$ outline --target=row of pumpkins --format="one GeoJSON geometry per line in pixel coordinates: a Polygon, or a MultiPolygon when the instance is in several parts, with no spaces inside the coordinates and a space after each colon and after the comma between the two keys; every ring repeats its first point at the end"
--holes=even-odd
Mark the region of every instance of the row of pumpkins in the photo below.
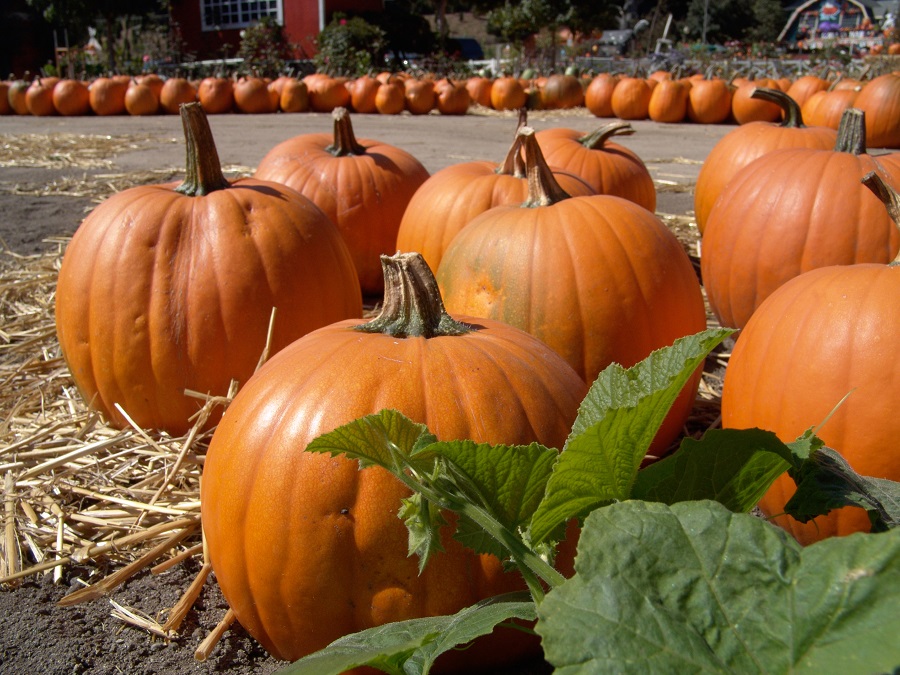
{"type": "MultiPolygon", "coordinates": [[[[235,379],[241,386],[218,422],[205,459],[201,495],[204,536],[218,582],[239,622],[276,657],[293,661],[346,634],[384,622],[454,612],[487,596],[523,587],[494,557],[470,553],[451,537],[422,574],[407,553],[407,530],[395,514],[406,489],[378,467],[358,471],[355,462],[302,451],[313,438],[351,420],[390,407],[427,426],[440,439],[468,438],[480,443],[563,445],[589,384],[608,363],[632,365],[654,350],[707,327],[701,283],[684,247],[654,214],[657,193],[642,159],[613,140],[629,126],[619,121],[586,135],[564,127],[533,131],[523,111],[506,158],[454,164],[430,175],[414,157],[395,146],[355,136],[347,109],[335,108],[333,133],[301,134],[270,149],[251,179],[225,180],[203,108],[195,103],[182,106],[189,162],[183,184],[129,188],[98,206],[81,224],[63,257],[55,300],[60,346],[82,395],[114,425],[137,424],[182,434],[204,402],[184,391],[225,395],[235,379]],[[363,320],[363,296],[382,301],[378,316],[363,320]]],[[[864,473],[898,480],[897,425],[900,267],[887,265],[900,249],[890,186],[900,187],[900,155],[869,155],[865,143],[865,114],[851,108],[838,131],[786,121],[748,123],[729,132],[711,152],[697,180],[696,196],[706,294],[722,325],[742,328],[727,370],[722,408],[724,426],[770,428],[789,440],[823,420],[849,390],[854,392],[818,433],[864,473]]],[[[450,656],[452,668],[494,667],[540,649],[534,638],[512,629],[450,656]]],[[[677,439],[694,402],[700,372],[685,387],[650,450],[661,456],[677,439]]],[[[802,542],[865,527],[844,509],[812,525],[786,524],[802,542]]],[[[780,514],[787,488],[779,484],[762,501],[767,513],[780,514]]],[[[571,574],[573,533],[557,558],[561,572],[571,574]]],[[[757,95],[785,102],[785,95],[769,90],[757,95]]]]}
{"type": "Polygon", "coordinates": [[[357,113],[424,114],[437,110],[440,114],[463,115],[474,103],[494,110],[586,108],[596,116],[633,120],[648,119],[663,123],[694,122],[708,124],[779,120],[782,111],[777,105],[749,97],[754,88],[776,88],[789,94],[802,108],[808,124],[837,128],[842,112],[853,105],[867,113],[871,147],[900,147],[900,73],[887,73],[870,80],[847,78],[827,79],[814,75],[775,79],[721,78],[696,75],[681,78],[661,69],[645,77],[608,74],[579,77],[565,73],[532,78],[474,76],[464,80],[411,77],[406,73],[344,78],[317,73],[301,78],[283,76],[273,80],[257,77],[228,78],[210,76],[195,82],[178,76],[164,79],[157,75],[101,77],[89,83],[73,79],[46,78],[0,83],[0,114],[41,115],[151,115],[160,113],[177,114],[181,104],[198,100],[207,114],[329,111],[343,106],[357,113]]]}

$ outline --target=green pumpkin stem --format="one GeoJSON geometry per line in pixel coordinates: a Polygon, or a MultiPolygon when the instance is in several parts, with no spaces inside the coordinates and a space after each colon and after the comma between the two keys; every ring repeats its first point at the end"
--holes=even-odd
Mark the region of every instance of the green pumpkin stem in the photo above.
{"type": "Polygon", "coordinates": [[[786,93],[774,88],[758,87],[750,93],[750,98],[757,99],[769,102],[774,103],[781,107],[783,112],[783,119],[780,125],[783,128],[802,128],[806,126],[803,121],[800,107],[795,100],[786,93]]]}
{"type": "Polygon", "coordinates": [[[610,123],[602,126],[594,131],[579,138],[578,142],[589,149],[601,149],[609,138],[616,136],[632,135],[636,131],[630,123],[618,121],[610,123]]]}
{"type": "Polygon", "coordinates": [[[517,132],[522,141],[522,146],[525,157],[526,173],[528,184],[528,196],[526,200],[521,206],[525,208],[531,208],[551,205],[571,197],[558,183],[544,157],[537,141],[534,129],[528,126],[524,126],[517,132]]]}
{"type": "Polygon", "coordinates": [[[180,105],[180,112],[186,143],[186,173],[184,181],[174,190],[188,196],[203,196],[230,186],[222,171],[218,154],[208,121],[200,103],[195,102],[180,105]]]}
{"type": "Polygon", "coordinates": [[[355,137],[351,123],[349,111],[343,107],[338,107],[333,110],[334,128],[334,142],[325,149],[335,157],[358,155],[362,155],[366,153],[365,147],[360,144],[355,137]]]}
{"type": "Polygon", "coordinates": [[[835,152],[845,152],[857,155],[865,154],[867,150],[866,143],[866,134],[865,113],[861,110],[853,108],[848,108],[842,114],[838,129],[838,134],[835,148],[835,152]]]}
{"type": "MultiPolygon", "coordinates": [[[[900,194],[890,185],[885,182],[874,170],[866,174],[860,181],[875,194],[882,202],[885,206],[891,219],[898,228],[900,228],[900,194]]],[[[891,264],[896,265],[900,265],[900,251],[899,251],[891,264]]]]}
{"type": "Polygon", "coordinates": [[[378,316],[367,322],[354,327],[363,332],[384,334],[401,338],[416,337],[428,338],[453,335],[460,335],[471,332],[472,328],[452,318],[445,308],[434,275],[421,254],[413,252],[407,253],[398,253],[392,256],[382,255],[381,260],[385,284],[384,303],[378,316]]]}

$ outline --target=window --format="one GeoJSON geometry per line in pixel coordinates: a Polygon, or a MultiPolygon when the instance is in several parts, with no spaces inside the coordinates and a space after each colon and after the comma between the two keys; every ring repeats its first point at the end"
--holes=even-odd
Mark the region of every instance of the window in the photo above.
{"type": "Polygon", "coordinates": [[[280,25],[283,21],[282,16],[282,0],[201,0],[202,22],[202,29],[207,31],[248,27],[265,17],[270,17],[276,20],[280,25]]]}

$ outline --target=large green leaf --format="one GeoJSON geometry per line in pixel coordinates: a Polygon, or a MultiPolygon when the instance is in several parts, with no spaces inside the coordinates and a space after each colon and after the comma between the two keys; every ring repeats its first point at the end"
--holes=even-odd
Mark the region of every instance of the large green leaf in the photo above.
{"type": "Polygon", "coordinates": [[[631,368],[625,369],[615,363],[600,373],[582,404],[570,435],[548,484],[547,493],[531,524],[531,540],[536,543],[560,536],[565,523],[573,517],[584,517],[592,510],[604,504],[629,498],[639,468],[662,422],[681,390],[712,349],[734,331],[722,329],[712,329],[676,340],[673,345],[656,351],[631,368]]]}
{"type": "Polygon", "coordinates": [[[512,619],[532,621],[536,618],[535,606],[527,594],[510,594],[484,600],[453,615],[416,619],[384,625],[340,638],[322,650],[301,659],[279,671],[280,675],[338,675],[352,668],[367,665],[395,675],[426,675],[437,657],[449,650],[492,632],[497,625],[512,619]]]}
{"type": "Polygon", "coordinates": [[[791,449],[779,440],[774,433],[757,429],[745,430],[729,430],[709,430],[701,440],[686,439],[675,453],[639,471],[632,493],[634,499],[661,502],[671,504],[682,501],[710,499],[720,502],[732,511],[747,512],[753,508],[775,479],[790,467],[792,459],[791,449]]]}
{"type": "Polygon", "coordinates": [[[900,530],[825,540],[803,549],[784,532],[753,516],[733,513],[714,501],[684,502],[670,506],[649,502],[629,501],[595,511],[586,519],[579,543],[575,577],[548,593],[539,609],[538,633],[542,636],[546,657],[560,675],[607,673],[806,673],[818,675],[893,672],[900,664],[900,530]]]}

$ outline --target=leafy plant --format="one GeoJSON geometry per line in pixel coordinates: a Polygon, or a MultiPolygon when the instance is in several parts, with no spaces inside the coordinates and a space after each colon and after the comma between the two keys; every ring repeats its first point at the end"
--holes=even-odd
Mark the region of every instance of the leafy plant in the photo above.
{"type": "Polygon", "coordinates": [[[289,42],[283,26],[279,25],[273,18],[267,16],[262,18],[255,24],[241,31],[241,42],[237,53],[238,57],[244,59],[244,71],[263,77],[275,77],[284,70],[286,62],[293,57],[294,48],[289,42]]]}
{"type": "Polygon", "coordinates": [[[319,34],[316,41],[317,51],[314,60],[319,71],[338,76],[360,76],[377,67],[386,46],[385,32],[380,28],[369,23],[361,17],[348,18],[341,13],[335,13],[333,19],[319,34]]]}
{"type": "Polygon", "coordinates": [[[900,596],[900,531],[833,539],[803,549],[788,534],[747,513],[774,479],[787,469],[800,480],[797,501],[807,513],[816,511],[817,481],[829,483],[828,509],[847,503],[864,504],[878,529],[890,528],[900,510],[900,489],[884,480],[872,485],[843,470],[811,432],[788,445],[762,430],[717,430],[698,440],[686,440],[674,455],[640,470],[645,451],[684,382],[729,331],[718,329],[683,338],[628,370],[615,365],[602,372],[585,399],[562,453],[540,446],[494,446],[489,454],[470,441],[437,442],[427,429],[390,410],[359,419],[315,440],[307,450],[357,458],[362,466],[383,466],[415,492],[400,511],[410,530],[410,548],[426,565],[440,521],[436,509],[455,511],[460,520],[456,537],[477,551],[495,553],[515,564],[527,580],[534,605],[509,597],[474,606],[453,616],[402,622],[350,635],[284,669],[284,673],[336,673],[365,664],[393,673],[426,673],[440,652],[490,631],[491,622],[538,617],[535,630],[542,636],[546,658],[563,673],[724,671],[881,672],[900,664],[900,648],[894,639],[900,626],[895,608],[900,596]],[[573,517],[583,522],[573,578],[565,579],[551,565],[556,543],[573,517]]]}

